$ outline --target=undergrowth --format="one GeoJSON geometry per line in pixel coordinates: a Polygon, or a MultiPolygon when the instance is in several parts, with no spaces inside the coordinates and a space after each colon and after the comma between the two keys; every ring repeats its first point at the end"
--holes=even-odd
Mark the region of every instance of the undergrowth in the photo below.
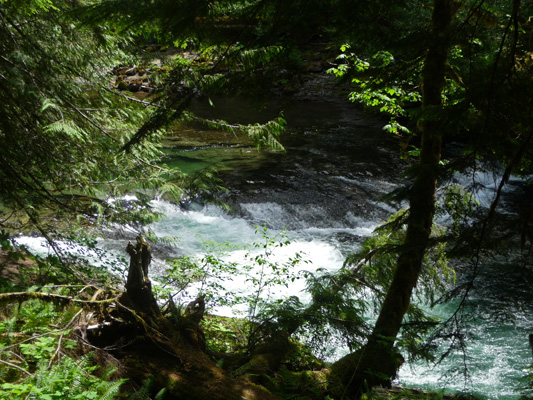
{"type": "MultiPolygon", "coordinates": [[[[146,382],[136,393],[121,393],[126,379],[116,377],[118,366],[109,361],[102,363],[82,337],[80,326],[87,310],[79,304],[37,298],[28,300],[22,297],[16,302],[2,298],[0,304],[0,400],[65,400],[107,400],[119,398],[142,400],[152,399],[145,394],[150,388],[150,382],[146,382]]],[[[54,296],[58,298],[79,298],[88,300],[112,288],[114,284],[108,272],[83,264],[77,264],[74,271],[73,264],[64,265],[58,257],[41,259],[13,247],[4,241],[2,251],[4,261],[0,266],[0,272],[10,262],[10,274],[2,274],[0,281],[0,294],[31,293],[54,296]]],[[[161,392],[156,399],[161,400],[165,392],[161,392]]]]}

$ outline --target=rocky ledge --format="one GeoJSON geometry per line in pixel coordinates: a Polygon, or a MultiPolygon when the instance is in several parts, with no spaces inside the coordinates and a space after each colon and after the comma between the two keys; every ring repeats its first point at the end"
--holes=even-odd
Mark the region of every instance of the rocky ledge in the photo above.
{"type": "Polygon", "coordinates": [[[113,74],[115,78],[113,85],[117,90],[127,90],[131,92],[138,92],[140,91],[150,93],[153,89],[150,80],[150,74],[154,72],[152,70],[137,66],[120,66],[113,69],[113,74]]]}

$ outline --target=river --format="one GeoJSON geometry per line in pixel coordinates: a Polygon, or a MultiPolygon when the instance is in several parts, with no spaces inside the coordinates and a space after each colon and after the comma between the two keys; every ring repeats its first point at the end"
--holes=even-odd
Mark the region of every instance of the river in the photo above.
{"type": "MultiPolygon", "coordinates": [[[[168,255],[177,254],[201,255],[205,253],[205,241],[226,242],[236,245],[248,244],[262,240],[263,226],[274,236],[284,231],[290,240],[290,245],[273,249],[272,259],[280,264],[298,252],[311,263],[297,266],[299,270],[338,270],[347,255],[358,250],[366,237],[391,214],[406,205],[381,201],[383,196],[399,186],[407,163],[400,159],[397,141],[381,129],[385,121],[369,116],[348,103],[326,98],[315,99],[293,98],[270,102],[259,102],[228,98],[214,101],[214,108],[202,101],[195,105],[197,114],[212,118],[222,118],[230,122],[251,123],[276,117],[281,111],[288,124],[282,140],[287,152],[261,152],[226,133],[218,133],[195,125],[181,126],[179,138],[171,140],[166,160],[168,164],[190,172],[214,163],[220,164],[224,185],[230,190],[221,197],[233,209],[229,212],[221,208],[192,201],[184,207],[158,200],[153,203],[165,216],[150,227],[158,237],[177,237],[179,241],[175,247],[167,248],[168,255]]],[[[510,274],[505,256],[492,262],[492,267],[483,269],[469,303],[478,317],[467,326],[468,338],[466,353],[457,351],[437,366],[417,364],[402,366],[397,383],[412,387],[470,392],[487,399],[519,399],[518,381],[531,361],[531,351],[528,347],[527,335],[533,330],[529,292],[531,271],[517,268],[510,274]],[[490,317],[499,309],[506,309],[495,319],[490,317]],[[468,376],[463,376],[464,367],[468,368],[468,376]]],[[[268,295],[278,297],[296,295],[305,301],[304,283],[297,280],[288,287],[280,286],[269,291],[268,295]]],[[[482,176],[487,189],[478,194],[480,202],[486,207],[494,194],[494,184],[489,176],[482,176]]],[[[228,292],[250,288],[250,282],[241,277],[224,283],[228,292]]],[[[114,252],[124,248],[123,236],[103,241],[102,246],[114,252]]],[[[227,250],[227,260],[244,263],[245,251],[240,248],[227,250]]],[[[445,319],[453,311],[453,304],[430,310],[435,315],[445,319]]],[[[219,306],[214,312],[228,315],[238,311],[219,306]]],[[[161,273],[165,265],[159,261],[154,273],[161,273]]],[[[516,181],[515,189],[520,190],[521,181],[516,181]]]]}
{"type": "MultiPolygon", "coordinates": [[[[153,228],[161,234],[175,234],[183,239],[182,247],[193,253],[201,252],[197,235],[210,240],[238,243],[249,242],[254,236],[254,226],[264,224],[275,232],[285,229],[292,242],[290,250],[304,253],[313,265],[305,268],[333,270],[339,269],[346,255],[358,250],[363,240],[393,212],[406,205],[382,202],[382,196],[398,187],[407,164],[399,158],[398,142],[382,130],[385,121],[371,117],[349,104],[321,98],[264,103],[243,102],[239,99],[225,99],[215,103],[214,109],[200,104],[196,111],[205,116],[223,118],[235,122],[247,123],[274,117],[282,110],[289,125],[282,140],[287,152],[258,154],[253,149],[235,145],[231,148],[212,145],[176,147],[170,157],[182,157],[185,162],[210,159],[227,163],[231,167],[224,173],[224,182],[231,192],[223,198],[235,210],[230,213],[211,207],[186,210],[176,208],[166,209],[166,219],[153,228]],[[216,155],[222,149],[222,156],[216,155]]],[[[530,272],[519,268],[510,273],[505,256],[493,260],[490,269],[483,264],[476,288],[470,298],[470,308],[478,317],[467,325],[465,332],[471,336],[465,354],[458,350],[438,366],[415,364],[402,367],[397,383],[420,388],[470,392],[488,399],[518,399],[519,381],[532,359],[527,338],[533,327],[530,317],[531,307],[529,300],[530,272]]],[[[485,188],[476,194],[481,206],[487,208],[493,198],[497,182],[491,174],[478,172],[477,180],[485,188]]],[[[447,318],[454,309],[454,303],[430,311],[441,318],[447,318]]],[[[511,193],[521,190],[523,181],[512,180],[507,190],[511,193]]],[[[287,295],[297,293],[304,288],[294,285],[281,293],[287,295]]],[[[289,256],[285,248],[278,258],[289,256]]],[[[468,181],[470,177],[458,177],[458,181],[468,181]]]]}

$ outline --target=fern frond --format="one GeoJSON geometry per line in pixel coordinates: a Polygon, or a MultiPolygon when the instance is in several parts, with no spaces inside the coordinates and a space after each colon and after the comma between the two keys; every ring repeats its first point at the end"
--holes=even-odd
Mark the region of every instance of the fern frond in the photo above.
{"type": "Polygon", "coordinates": [[[65,120],[59,120],[49,125],[45,128],[45,132],[47,133],[64,134],[67,138],[76,140],[84,144],[87,142],[88,135],[86,131],[71,121],[65,120]]]}
{"type": "Polygon", "coordinates": [[[43,101],[43,103],[40,111],[43,112],[50,108],[55,110],[61,112],[61,111],[58,105],[51,100],[52,99],[45,98],[43,101]]]}
{"type": "Polygon", "coordinates": [[[154,400],[163,400],[166,393],[167,388],[164,388],[160,390],[155,397],[154,400]]]}
{"type": "Polygon", "coordinates": [[[115,396],[119,394],[120,388],[122,385],[126,380],[120,380],[116,381],[106,382],[106,386],[103,391],[101,395],[100,400],[111,400],[115,398],[115,396]]]}
{"type": "Polygon", "coordinates": [[[150,395],[150,393],[153,381],[153,377],[149,376],[145,381],[140,389],[135,393],[130,396],[128,400],[151,400],[150,395]]]}

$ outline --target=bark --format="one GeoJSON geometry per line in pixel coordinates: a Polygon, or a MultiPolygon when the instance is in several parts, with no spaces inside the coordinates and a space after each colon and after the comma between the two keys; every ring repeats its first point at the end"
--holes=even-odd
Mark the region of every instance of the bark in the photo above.
{"type": "Polygon", "coordinates": [[[130,262],[126,287],[126,292],[129,299],[137,310],[145,312],[154,317],[161,313],[152,292],[151,283],[148,277],[148,270],[151,259],[151,247],[142,236],[138,236],[136,245],[129,241],[125,251],[130,255],[130,262]]]}
{"type": "MultiPolygon", "coordinates": [[[[403,318],[409,307],[412,293],[415,287],[422,268],[423,259],[428,246],[434,213],[436,182],[441,153],[441,146],[444,122],[438,119],[438,112],[442,105],[442,92],[445,81],[445,69],[449,47],[448,30],[454,10],[451,0],[435,0],[432,19],[433,43],[426,56],[423,72],[423,107],[426,111],[423,120],[418,124],[422,139],[421,151],[415,179],[410,196],[410,212],[405,239],[397,262],[397,266],[372,334],[368,342],[359,354],[353,354],[337,363],[343,363],[351,373],[342,373],[337,377],[346,388],[346,393],[352,396],[359,396],[364,388],[379,385],[389,385],[403,359],[395,350],[395,341],[401,327],[403,318]]],[[[334,366],[332,372],[342,369],[334,366]]]]}
{"type": "Polygon", "coordinates": [[[126,294],[135,311],[131,311],[135,324],[129,324],[126,329],[116,330],[107,337],[109,343],[99,343],[103,346],[115,347],[119,349],[112,355],[120,361],[130,380],[140,385],[152,376],[155,391],[166,388],[165,399],[174,400],[182,399],[199,400],[237,400],[245,398],[252,400],[280,400],[263,387],[240,379],[236,379],[222,371],[205,353],[205,339],[199,325],[205,313],[205,303],[203,295],[188,304],[183,316],[180,316],[172,301],[170,306],[176,320],[169,320],[161,314],[151,289],[151,285],[147,275],[151,257],[150,246],[143,237],[139,236],[136,244],[129,242],[126,250],[130,256],[130,263],[126,288],[126,294]],[[126,342],[128,346],[115,346],[119,342],[126,342]]]}
{"type": "Polygon", "coordinates": [[[204,316],[205,304],[203,295],[188,304],[183,316],[180,316],[172,301],[170,306],[175,318],[172,322],[163,317],[154,298],[148,276],[148,269],[151,259],[151,251],[150,246],[143,237],[139,236],[136,244],[129,242],[126,250],[130,256],[130,264],[126,287],[128,299],[132,302],[134,307],[144,317],[148,316],[150,320],[147,324],[139,318],[142,322],[141,326],[131,327],[121,339],[129,342],[128,346],[113,355],[121,361],[131,381],[142,383],[152,376],[155,389],[167,388],[165,399],[216,400],[236,400],[245,398],[252,400],[279,400],[279,398],[260,386],[239,379],[235,379],[222,371],[205,353],[205,339],[199,325],[204,316]]]}

